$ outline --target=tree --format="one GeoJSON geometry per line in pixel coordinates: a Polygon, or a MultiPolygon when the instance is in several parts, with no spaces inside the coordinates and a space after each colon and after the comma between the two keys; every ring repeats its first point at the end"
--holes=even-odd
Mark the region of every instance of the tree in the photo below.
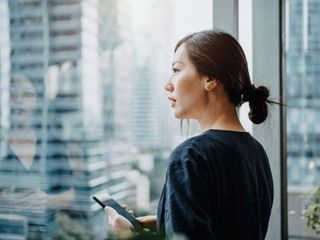
{"type": "Polygon", "coordinates": [[[55,214],[54,223],[54,232],[51,238],[49,239],[54,240],[84,240],[93,239],[93,235],[89,228],[88,224],[80,220],[75,220],[70,218],[66,213],[60,213],[62,212],[55,214]]]}

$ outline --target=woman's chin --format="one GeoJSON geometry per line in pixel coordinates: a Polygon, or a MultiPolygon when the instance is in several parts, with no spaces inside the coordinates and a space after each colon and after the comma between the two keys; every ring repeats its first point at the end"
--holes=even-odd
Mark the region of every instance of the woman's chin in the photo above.
{"type": "Polygon", "coordinates": [[[183,113],[176,110],[174,110],[174,114],[175,118],[180,119],[184,119],[184,114],[183,113]]]}

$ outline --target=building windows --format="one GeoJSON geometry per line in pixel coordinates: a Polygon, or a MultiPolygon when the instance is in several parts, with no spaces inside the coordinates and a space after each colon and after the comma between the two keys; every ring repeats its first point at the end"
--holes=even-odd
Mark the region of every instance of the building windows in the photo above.
{"type": "Polygon", "coordinates": [[[36,31],[32,32],[22,32],[20,35],[20,39],[23,40],[30,40],[41,39],[43,36],[43,32],[39,31],[36,31]]]}
{"type": "Polygon", "coordinates": [[[72,19],[72,15],[53,15],[55,16],[51,16],[50,19],[50,20],[54,22],[59,21],[67,21],[72,19]]]}
{"type": "Polygon", "coordinates": [[[64,6],[76,4],[79,4],[80,0],[67,0],[63,1],[57,0],[51,0],[47,1],[49,2],[49,7],[64,6]]]}
{"type": "Polygon", "coordinates": [[[51,37],[66,36],[73,36],[79,34],[80,32],[79,30],[71,29],[69,30],[65,30],[61,31],[63,30],[57,31],[51,31],[50,34],[51,37]]]}
{"type": "Polygon", "coordinates": [[[320,15],[319,0],[285,0],[286,10],[284,18],[287,19],[286,28],[288,42],[287,51],[285,52],[286,58],[286,74],[285,81],[287,101],[287,136],[288,192],[288,207],[289,239],[301,238],[316,239],[315,234],[307,225],[306,219],[301,217],[304,209],[310,197],[309,191],[320,184],[319,152],[320,128],[317,124],[320,116],[320,98],[319,91],[317,87],[320,77],[320,63],[319,59],[320,53],[320,46],[319,42],[320,36],[320,15]]]}

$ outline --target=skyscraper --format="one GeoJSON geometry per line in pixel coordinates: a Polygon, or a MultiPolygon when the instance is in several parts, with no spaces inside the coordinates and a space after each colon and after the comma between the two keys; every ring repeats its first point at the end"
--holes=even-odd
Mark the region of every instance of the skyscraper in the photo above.
{"type": "MultiPolygon", "coordinates": [[[[8,1],[10,25],[10,84],[9,89],[10,101],[6,107],[10,109],[9,116],[10,126],[6,135],[1,138],[6,146],[4,157],[1,162],[0,188],[3,193],[7,192],[19,199],[24,199],[25,203],[11,202],[12,209],[5,205],[10,199],[2,198],[0,203],[1,213],[16,214],[28,217],[29,228],[31,237],[44,236],[53,232],[52,223],[55,213],[63,209],[75,219],[84,219],[88,227],[97,238],[103,237],[106,232],[97,222],[102,223],[105,218],[103,211],[90,199],[93,194],[103,194],[107,181],[105,174],[107,165],[103,155],[103,126],[101,82],[99,68],[98,12],[99,6],[97,0],[71,0],[59,1],[53,0],[43,1],[39,0],[25,1],[14,0],[8,1]],[[27,199],[28,194],[37,194],[41,201],[27,199]],[[31,162],[26,160],[33,155],[31,162]]],[[[1,97],[5,93],[5,89],[1,89],[1,97]]]]}
{"type": "Polygon", "coordinates": [[[288,111],[287,123],[288,133],[287,137],[288,141],[288,181],[289,185],[311,185],[320,183],[320,163],[319,159],[320,153],[320,125],[316,124],[320,116],[319,103],[320,93],[320,89],[316,87],[320,80],[320,32],[319,28],[320,24],[320,0],[287,0],[288,27],[286,57],[286,66],[287,70],[286,75],[286,80],[288,111]]]}
{"type": "MultiPolygon", "coordinates": [[[[10,46],[9,37],[10,37],[9,32],[9,23],[8,16],[9,12],[6,0],[0,0],[0,27],[1,31],[0,44],[0,90],[3,94],[0,95],[0,126],[9,126],[8,115],[8,101],[9,69],[10,66],[9,63],[10,46]]],[[[1,134],[2,128],[0,127],[0,136],[1,134]]]]}
{"type": "Polygon", "coordinates": [[[132,2],[127,0],[100,0],[100,42],[101,60],[100,64],[103,78],[104,108],[104,126],[107,137],[119,140],[127,141],[129,137],[128,136],[131,115],[130,115],[132,83],[132,77],[133,69],[132,65],[133,61],[133,48],[131,24],[131,8],[132,2]]]}
{"type": "Polygon", "coordinates": [[[150,2],[150,8],[146,17],[145,26],[141,27],[141,31],[136,33],[137,38],[135,42],[135,49],[136,49],[134,70],[133,87],[131,135],[131,142],[144,151],[162,151],[167,148],[171,148],[173,133],[170,128],[170,124],[169,109],[168,105],[164,105],[166,102],[166,94],[164,88],[169,76],[170,59],[173,51],[172,47],[174,25],[173,21],[174,17],[173,8],[173,4],[171,0],[161,1],[155,0],[150,2]],[[155,25],[157,28],[155,31],[155,25]]]}
{"type": "MultiPolygon", "coordinates": [[[[128,178],[132,173],[132,167],[133,163],[136,159],[135,149],[129,141],[130,125],[132,101],[133,67],[134,58],[133,53],[133,44],[131,24],[131,12],[132,0],[100,0],[100,45],[101,59],[100,64],[103,83],[103,93],[104,99],[103,103],[104,115],[104,129],[106,138],[105,147],[105,158],[108,164],[107,169],[108,182],[107,187],[107,191],[112,197],[121,202],[124,202],[132,208],[138,207],[140,199],[136,198],[138,193],[136,183],[128,178]]],[[[145,193],[149,192],[149,184],[140,184],[140,188],[145,186],[145,193]]],[[[146,200],[150,196],[146,196],[146,200]]],[[[138,174],[141,179],[143,178],[138,174]]]]}
{"type": "Polygon", "coordinates": [[[285,51],[286,61],[286,80],[285,80],[287,100],[287,140],[288,204],[289,236],[295,238],[315,237],[310,228],[307,227],[306,219],[301,218],[302,212],[307,203],[308,198],[306,193],[312,187],[320,184],[320,126],[318,122],[320,118],[320,107],[319,103],[320,93],[320,88],[316,85],[320,83],[320,0],[286,0],[286,47],[285,51]]]}

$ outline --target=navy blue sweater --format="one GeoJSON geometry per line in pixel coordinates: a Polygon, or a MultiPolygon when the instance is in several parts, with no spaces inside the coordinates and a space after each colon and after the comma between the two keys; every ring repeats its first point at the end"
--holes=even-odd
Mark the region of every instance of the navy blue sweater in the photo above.
{"type": "Polygon", "coordinates": [[[185,235],[189,240],[197,239],[206,240],[235,239],[258,240],[265,238],[273,201],[273,183],[268,158],[261,144],[248,133],[210,129],[197,136],[190,138],[178,146],[171,154],[164,187],[159,202],[157,214],[157,227],[160,234],[168,236],[179,233],[185,235]]]}

